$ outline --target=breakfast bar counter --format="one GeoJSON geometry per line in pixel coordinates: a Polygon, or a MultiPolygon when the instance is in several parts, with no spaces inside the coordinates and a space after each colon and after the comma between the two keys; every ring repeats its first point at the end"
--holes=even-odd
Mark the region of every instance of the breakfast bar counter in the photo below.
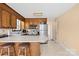
{"type": "Polygon", "coordinates": [[[17,34],[15,35],[11,35],[7,37],[1,38],[0,37],[0,42],[41,42],[39,43],[44,42],[48,40],[48,37],[42,37],[38,35],[23,35],[17,34]]]}
{"type": "Polygon", "coordinates": [[[47,41],[49,39],[46,37],[41,37],[38,35],[35,36],[31,35],[25,35],[17,34],[15,35],[11,35],[7,37],[1,38],[0,39],[1,44],[2,42],[5,43],[12,43],[10,42],[15,43],[15,52],[17,56],[17,53],[18,47],[20,43],[29,43],[30,44],[29,48],[30,46],[30,55],[33,56],[39,56],[41,54],[40,49],[40,43],[43,42],[47,41]]]}

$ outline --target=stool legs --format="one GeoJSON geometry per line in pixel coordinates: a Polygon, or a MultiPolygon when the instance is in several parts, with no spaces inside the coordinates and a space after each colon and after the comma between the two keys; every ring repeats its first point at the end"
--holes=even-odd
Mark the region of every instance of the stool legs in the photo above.
{"type": "Polygon", "coordinates": [[[3,49],[0,49],[0,56],[1,56],[3,52],[2,53],[3,49]]]}
{"type": "Polygon", "coordinates": [[[18,57],[20,54],[20,48],[18,51],[18,57]]]}
{"type": "Polygon", "coordinates": [[[24,50],[24,56],[26,56],[27,52],[26,54],[26,48],[19,48],[18,53],[18,57],[21,53],[21,50],[23,52],[22,50],[24,50]]]}
{"type": "Polygon", "coordinates": [[[27,51],[26,53],[26,47],[25,50],[25,57],[26,55],[27,51]]]}
{"type": "Polygon", "coordinates": [[[7,48],[7,55],[10,56],[10,48],[7,48]]]}
{"type": "Polygon", "coordinates": [[[1,48],[0,52],[0,56],[2,56],[2,55],[5,50],[6,49],[7,49],[7,55],[10,56],[10,48],[5,48],[1,48]]]}

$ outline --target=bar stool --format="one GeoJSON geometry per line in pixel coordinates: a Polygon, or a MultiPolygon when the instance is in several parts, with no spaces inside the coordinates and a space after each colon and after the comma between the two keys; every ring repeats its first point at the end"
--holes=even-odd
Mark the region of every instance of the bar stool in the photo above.
{"type": "Polygon", "coordinates": [[[21,56],[26,56],[27,54],[27,49],[29,44],[27,43],[21,43],[20,45],[19,43],[18,55],[19,57],[21,53],[24,52],[24,55],[21,56]]]}
{"type": "Polygon", "coordinates": [[[1,57],[3,53],[6,49],[7,50],[6,53],[7,51],[7,56],[10,56],[10,48],[15,44],[11,43],[7,43],[0,45],[0,55],[1,57]]]}

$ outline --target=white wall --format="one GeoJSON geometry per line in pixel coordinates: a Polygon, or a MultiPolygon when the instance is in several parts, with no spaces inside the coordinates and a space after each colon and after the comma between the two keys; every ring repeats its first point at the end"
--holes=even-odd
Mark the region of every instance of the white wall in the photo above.
{"type": "Polygon", "coordinates": [[[57,34],[56,32],[57,36],[56,34],[57,39],[56,42],[58,42],[63,45],[66,49],[76,55],[76,54],[79,55],[79,4],[78,4],[75,6],[66,13],[59,17],[57,19],[58,26],[57,27],[57,34]]]}

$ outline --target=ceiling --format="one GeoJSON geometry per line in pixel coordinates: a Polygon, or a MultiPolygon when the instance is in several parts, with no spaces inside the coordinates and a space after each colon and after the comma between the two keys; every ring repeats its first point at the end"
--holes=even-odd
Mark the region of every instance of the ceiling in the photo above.
{"type": "Polygon", "coordinates": [[[74,3],[7,3],[7,5],[8,5],[18,12],[20,14],[26,18],[30,18],[28,17],[33,18],[37,18],[42,17],[53,18],[57,17],[61,15],[67,11],[75,5],[74,3]],[[35,16],[32,14],[39,11],[41,11],[43,14],[43,16],[35,16]]]}

